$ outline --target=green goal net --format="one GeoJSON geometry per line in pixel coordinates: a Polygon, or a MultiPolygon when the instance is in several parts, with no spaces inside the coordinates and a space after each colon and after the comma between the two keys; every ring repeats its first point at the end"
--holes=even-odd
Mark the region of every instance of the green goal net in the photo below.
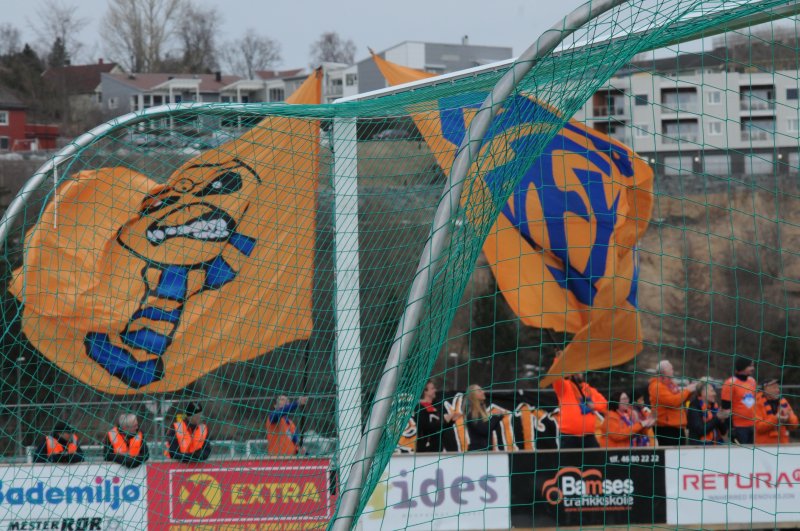
{"type": "Polygon", "coordinates": [[[601,527],[778,527],[799,521],[800,458],[790,434],[800,424],[791,407],[797,363],[800,130],[796,5],[774,0],[596,0],[575,11],[541,37],[519,60],[437,77],[373,56],[390,89],[321,105],[325,68],[316,69],[285,104],[192,103],[155,108],[109,121],[73,141],[39,168],[7,209],[2,224],[3,407],[0,411],[0,525],[12,529],[434,529],[601,527]]]}

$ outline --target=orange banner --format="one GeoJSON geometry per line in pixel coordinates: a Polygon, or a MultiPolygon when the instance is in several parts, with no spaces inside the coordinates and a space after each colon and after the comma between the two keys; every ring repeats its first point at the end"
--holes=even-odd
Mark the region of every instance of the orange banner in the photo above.
{"type": "MultiPolygon", "coordinates": [[[[564,122],[555,111],[527,96],[512,96],[503,107],[483,143],[482,152],[493,154],[493,165],[479,169],[483,182],[472,186],[472,194],[490,194],[502,187],[502,182],[512,176],[509,172],[523,172],[523,176],[490,232],[483,248],[503,296],[525,325],[576,334],[539,384],[544,387],[563,374],[605,368],[627,362],[641,351],[641,326],[637,310],[638,265],[635,247],[648,225],[652,211],[653,170],[628,147],[608,136],[570,119],[546,146],[539,157],[522,168],[515,157],[540,140],[551,124],[564,122]]],[[[441,99],[438,111],[412,112],[412,118],[445,172],[449,171],[470,123],[487,93],[471,93],[441,99]]],[[[406,68],[372,56],[389,83],[402,83],[428,77],[425,71],[402,75],[406,68]]]]}
{"type": "MultiPolygon", "coordinates": [[[[16,271],[10,290],[23,304],[22,329],[33,345],[58,367],[99,391],[116,394],[176,391],[224,364],[256,358],[287,342],[309,337],[311,325],[319,125],[314,120],[269,116],[252,129],[236,139],[185,162],[162,184],[129,168],[118,166],[80,172],[61,184],[26,239],[26,257],[23,267],[16,271]]],[[[289,103],[319,103],[322,76],[319,70],[313,73],[289,103]]]]}

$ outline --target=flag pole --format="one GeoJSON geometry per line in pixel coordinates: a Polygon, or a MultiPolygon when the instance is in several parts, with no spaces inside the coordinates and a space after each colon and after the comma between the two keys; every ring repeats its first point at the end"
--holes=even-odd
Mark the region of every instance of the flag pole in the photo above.
{"type": "Polygon", "coordinates": [[[628,0],[598,0],[579,7],[545,33],[519,57],[495,86],[476,114],[460,147],[438,205],[431,230],[422,253],[410,291],[406,307],[397,329],[381,380],[377,387],[373,405],[345,487],[342,491],[337,514],[330,527],[335,531],[349,530],[354,526],[364,484],[378,448],[385,423],[389,415],[399,380],[402,365],[408,356],[424,311],[434,273],[434,265],[440,259],[450,235],[451,217],[460,204],[461,194],[467,173],[480,148],[484,136],[500,107],[518,84],[538,61],[550,54],[565,38],[594,18],[628,0]]]}

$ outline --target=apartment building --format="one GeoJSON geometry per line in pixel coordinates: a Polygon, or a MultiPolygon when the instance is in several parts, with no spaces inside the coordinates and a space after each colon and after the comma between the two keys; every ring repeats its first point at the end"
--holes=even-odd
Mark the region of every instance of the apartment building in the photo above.
{"type": "Polygon", "coordinates": [[[798,110],[800,82],[797,68],[787,68],[780,54],[795,50],[788,47],[774,47],[772,53],[754,53],[763,58],[758,61],[730,60],[736,43],[717,41],[718,47],[707,53],[683,54],[671,58],[634,62],[619,73],[594,94],[575,118],[622,141],[650,160],[660,174],[669,175],[690,172],[724,175],[753,175],[797,173],[800,166],[800,116],[798,110]]]}

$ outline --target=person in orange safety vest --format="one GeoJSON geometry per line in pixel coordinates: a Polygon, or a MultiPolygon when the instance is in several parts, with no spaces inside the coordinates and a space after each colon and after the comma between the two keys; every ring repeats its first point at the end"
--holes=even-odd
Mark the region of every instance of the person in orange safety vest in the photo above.
{"type": "Polygon", "coordinates": [[[560,449],[581,448],[598,448],[599,444],[595,435],[595,426],[597,418],[597,412],[603,414],[607,412],[608,404],[604,396],[586,382],[581,374],[574,374],[562,379],[553,381],[553,389],[557,396],[559,404],[560,428],[560,449]]]}
{"type": "Polygon", "coordinates": [[[769,379],[762,383],[762,391],[756,395],[756,412],[755,441],[756,445],[779,444],[786,444],[790,442],[789,431],[797,430],[800,425],[800,421],[787,400],[781,396],[781,388],[777,379],[769,379]]]}
{"type": "Polygon", "coordinates": [[[84,461],[83,453],[78,441],[77,435],[71,427],[66,422],[60,421],[55,424],[52,434],[47,436],[34,455],[34,462],[67,463],[79,463],[84,461]]]}
{"type": "Polygon", "coordinates": [[[198,462],[207,460],[211,452],[211,444],[208,438],[208,428],[202,419],[202,406],[196,402],[190,402],[186,406],[182,415],[178,415],[175,421],[167,432],[167,438],[165,456],[181,462],[198,462]]]}
{"type": "Polygon", "coordinates": [[[267,433],[267,446],[269,455],[276,455],[293,456],[301,453],[301,446],[300,435],[295,424],[289,415],[308,402],[306,397],[301,397],[294,401],[290,401],[287,396],[282,395],[277,398],[274,408],[269,414],[266,425],[267,433]]]}
{"type": "Polygon", "coordinates": [[[108,431],[103,441],[105,460],[130,468],[140,467],[149,457],[149,451],[143,435],[139,428],[138,418],[133,414],[123,414],[119,417],[117,426],[108,431]]]}

